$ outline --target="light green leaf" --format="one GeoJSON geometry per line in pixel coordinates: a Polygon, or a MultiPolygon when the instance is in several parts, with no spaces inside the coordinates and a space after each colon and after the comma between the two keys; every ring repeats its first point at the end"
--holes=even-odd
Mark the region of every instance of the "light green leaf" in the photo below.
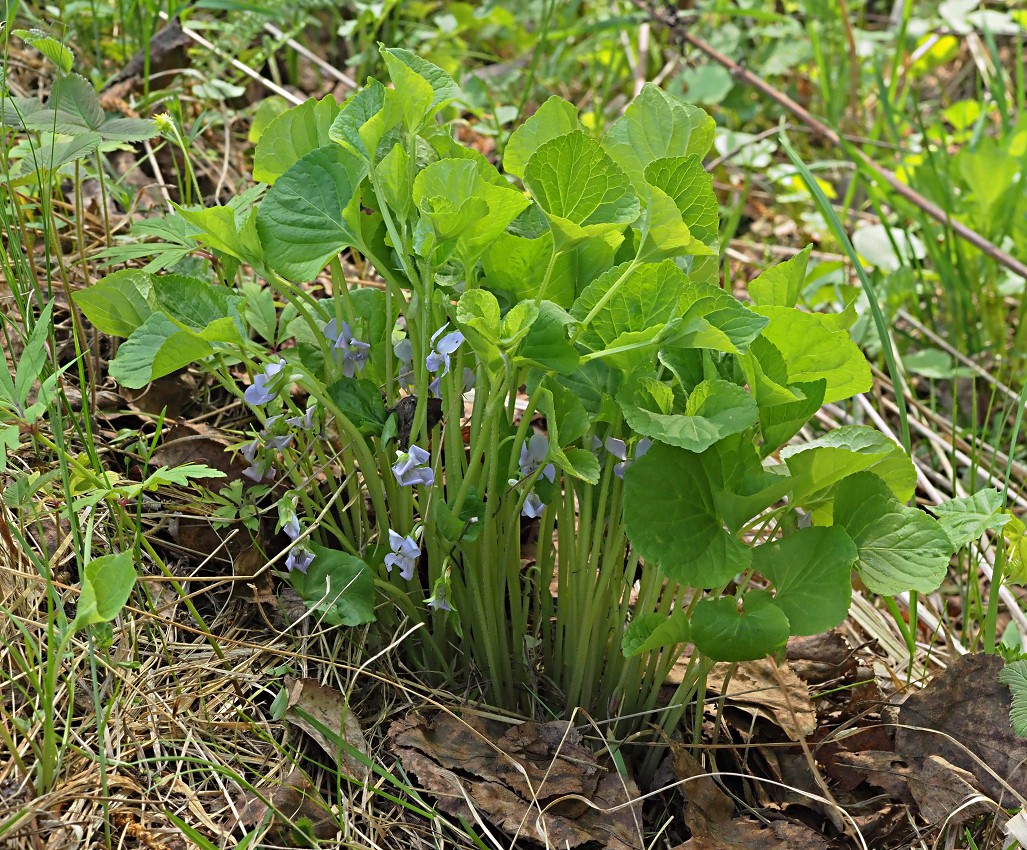
{"type": "Polygon", "coordinates": [[[858,556],[856,567],[864,583],[871,592],[891,596],[904,591],[932,592],[938,588],[945,576],[954,547],[939,523],[919,509],[906,507],[890,496],[883,481],[871,473],[863,472],[849,477],[839,483],[834,503],[834,523],[843,527],[857,546],[858,556]]]}
{"type": "Polygon", "coordinates": [[[380,47],[380,51],[385,61],[394,84],[399,88],[401,84],[409,84],[411,80],[407,73],[409,71],[428,83],[433,94],[429,103],[432,115],[447,104],[461,97],[461,89],[452,78],[439,67],[406,49],[380,47]]]}
{"type": "Polygon", "coordinates": [[[411,68],[388,53],[382,51],[393,82],[395,95],[402,117],[402,121],[407,131],[412,133],[417,131],[430,113],[434,94],[431,84],[411,68]]]}
{"type": "Polygon", "coordinates": [[[935,515],[953,544],[958,549],[980,538],[987,530],[998,530],[1004,527],[1011,517],[1002,511],[1003,497],[1001,492],[995,489],[983,489],[970,496],[952,499],[935,506],[927,506],[929,510],[935,515]]]}
{"type": "Polygon", "coordinates": [[[155,123],[152,119],[122,118],[115,117],[106,119],[98,129],[105,142],[125,143],[125,144],[144,141],[159,135],[155,123]]]}
{"type": "Polygon", "coordinates": [[[309,547],[315,556],[305,574],[297,571],[290,573],[289,580],[319,622],[334,626],[354,626],[371,622],[375,619],[374,610],[374,580],[370,567],[363,561],[349,554],[310,543],[309,547]]]}
{"type": "Polygon", "coordinates": [[[153,297],[155,305],[184,330],[196,332],[209,341],[240,342],[241,334],[234,324],[242,298],[232,294],[224,287],[211,285],[199,279],[183,275],[164,275],[153,278],[153,297]]]}
{"type": "Polygon", "coordinates": [[[482,173],[483,169],[494,170],[486,160],[464,159],[444,159],[430,165],[419,173],[413,184],[413,197],[421,212],[432,221],[438,240],[458,239],[457,249],[466,268],[472,268],[486,249],[529,204],[529,200],[511,187],[496,185],[482,173]]]}
{"type": "Polygon", "coordinates": [[[387,204],[402,220],[409,216],[412,206],[412,186],[408,154],[398,141],[373,169],[387,204]]]}
{"type": "Polygon", "coordinates": [[[857,472],[870,471],[887,484],[892,495],[903,503],[912,497],[916,484],[916,469],[900,445],[871,427],[852,425],[838,428],[813,441],[783,449],[781,454],[794,478],[793,502],[808,505],[844,478],[857,472]]]}
{"type": "Polygon", "coordinates": [[[369,162],[377,162],[379,145],[387,133],[402,122],[403,116],[399,95],[392,89],[387,89],[378,81],[372,80],[344,104],[328,132],[331,140],[369,162]]]}
{"type": "Polygon", "coordinates": [[[216,206],[207,208],[191,209],[175,205],[177,212],[187,221],[200,229],[197,238],[214,249],[234,257],[259,269],[264,266],[261,246],[254,228],[245,226],[256,212],[253,208],[245,216],[243,229],[239,225],[239,213],[231,207],[216,206]]]}
{"type": "Polygon", "coordinates": [[[561,252],[588,238],[621,231],[639,216],[639,202],[626,175],[596,142],[580,130],[548,140],[541,145],[532,156],[525,169],[524,182],[545,214],[553,231],[555,251],[561,252]]]}
{"type": "Polygon", "coordinates": [[[126,338],[154,312],[149,303],[150,294],[152,290],[152,276],[139,270],[127,269],[110,274],[88,287],[73,293],[73,301],[86,317],[100,332],[126,338]]]}
{"type": "Polygon", "coordinates": [[[812,245],[807,245],[803,250],[788,260],[767,269],[748,284],[748,293],[757,306],[795,307],[805,277],[812,245]]]}
{"type": "Polygon", "coordinates": [[[624,115],[611,126],[602,144],[641,192],[644,181],[643,172],[650,163],[662,158],[695,155],[701,159],[710,150],[715,134],[715,121],[706,112],[667,93],[651,83],[646,83],[639,94],[626,109],[624,115]]]}
{"type": "Polygon", "coordinates": [[[546,417],[551,446],[565,447],[579,440],[589,430],[590,418],[575,393],[553,380],[547,379],[544,383],[545,389],[539,402],[538,410],[546,417]]]}
{"type": "Polygon", "coordinates": [[[626,629],[622,639],[622,654],[626,657],[633,657],[643,653],[687,643],[690,639],[690,624],[686,613],[680,609],[675,609],[669,616],[657,613],[651,613],[635,616],[626,629]]]}
{"type": "Polygon", "coordinates": [[[757,546],[753,552],[753,568],[774,584],[776,603],[788,618],[791,635],[812,635],[827,631],[841,623],[846,618],[851,600],[851,569],[858,555],[855,545],[844,529],[837,526],[802,528],[792,535],[757,546]]]}
{"type": "Polygon", "coordinates": [[[571,307],[570,314],[581,322],[606,295],[615,283],[620,282],[615,292],[603,304],[587,326],[579,333],[578,342],[596,351],[610,346],[622,333],[642,331],[660,326],[680,314],[682,296],[689,284],[688,279],[671,259],[660,263],[648,263],[637,266],[621,281],[622,276],[631,266],[627,263],[616,266],[600,276],[584,290],[571,307]]]}
{"type": "Polygon", "coordinates": [[[776,652],[784,646],[789,636],[789,623],[786,615],[767,591],[752,590],[743,597],[741,607],[734,597],[706,598],[696,603],[691,622],[691,637],[697,649],[712,660],[737,662],[759,659],[776,652]]]}
{"type": "Polygon", "coordinates": [[[794,395],[793,399],[785,400],[769,399],[764,403],[757,397],[760,425],[764,441],[760,449],[761,456],[765,458],[769,456],[796,435],[821,407],[826,386],[826,380],[821,379],[817,381],[792,385],[786,390],[794,395]]]}
{"type": "Polygon", "coordinates": [[[119,142],[143,141],[157,135],[156,125],[152,120],[129,118],[107,118],[101,105],[99,97],[90,82],[79,74],[68,74],[57,79],[54,83],[45,108],[34,113],[24,122],[31,129],[73,136],[95,131],[105,140],[119,142]]]}
{"type": "Polygon", "coordinates": [[[90,155],[98,148],[102,140],[99,134],[91,131],[85,131],[70,138],[48,134],[43,135],[38,146],[28,155],[19,161],[17,166],[11,173],[12,183],[16,185],[30,182],[38,175],[44,176],[57,171],[63,166],[90,155]]]}
{"type": "Polygon", "coordinates": [[[361,246],[359,215],[359,186],[367,167],[351,154],[339,147],[324,147],[305,155],[278,179],[261,202],[257,213],[256,226],[267,260],[283,277],[296,282],[310,282],[323,268],[329,260],[347,246],[361,246]]]}
{"type": "Polygon", "coordinates": [[[50,331],[53,302],[49,300],[37,316],[31,333],[26,343],[17,367],[13,387],[13,396],[18,406],[23,407],[27,400],[31,388],[40,377],[49,355],[47,344],[50,331]]]}
{"type": "Polygon", "coordinates": [[[1012,701],[1010,711],[1010,720],[1014,733],[1021,737],[1027,737],[1027,659],[1008,662],[998,675],[999,681],[1009,687],[1012,695],[1012,701]]]}
{"type": "Polygon", "coordinates": [[[757,411],[755,400],[741,387],[721,379],[701,382],[690,396],[684,413],[672,414],[655,411],[639,405],[637,393],[623,391],[618,396],[627,424],[637,433],[699,454],[724,437],[742,432],[756,421],[757,411]]]}
{"type": "Polygon", "coordinates": [[[118,554],[109,554],[93,559],[85,567],[76,615],[70,626],[73,631],[81,630],[91,625],[108,622],[116,617],[126,604],[136,581],[136,574],[131,551],[118,554]]]}
{"type": "MultiPolygon", "coordinates": [[[[99,130],[106,118],[98,96],[92,84],[84,77],[78,74],[69,74],[55,80],[47,100],[47,108],[57,112],[58,125],[68,125],[68,136],[84,130],[99,130]]],[[[39,113],[40,121],[53,120],[53,113],[39,113]]],[[[40,129],[51,129],[45,122],[40,129]]],[[[56,132],[67,132],[59,126],[56,132]]]]}
{"type": "Polygon", "coordinates": [[[307,154],[332,142],[329,132],[340,109],[332,95],[327,95],[320,100],[311,99],[275,117],[261,134],[254,151],[253,180],[272,184],[301,158],[307,154]]]}
{"type": "Polygon", "coordinates": [[[756,313],[716,286],[704,283],[689,282],[682,293],[680,321],[668,326],[663,344],[669,348],[707,348],[733,354],[744,353],[767,325],[769,320],[756,313]]]}
{"type": "Polygon", "coordinates": [[[580,360],[579,354],[568,338],[566,327],[572,320],[571,316],[554,303],[544,300],[539,305],[539,314],[517,352],[517,363],[522,364],[533,364],[547,370],[551,369],[562,374],[568,375],[574,372],[580,360]]]}
{"type": "Polygon", "coordinates": [[[503,168],[506,173],[522,178],[528,161],[535,152],[543,143],[552,139],[584,128],[578,119],[576,106],[555,95],[545,101],[540,108],[512,133],[503,153],[503,168]]]}
{"type": "MultiPolygon", "coordinates": [[[[552,237],[549,232],[533,239],[506,232],[501,234],[484,253],[482,260],[487,288],[493,291],[506,293],[513,301],[536,297],[544,276],[547,263],[552,254],[552,237]]],[[[549,300],[568,305],[573,298],[573,290],[568,293],[550,285],[548,289],[549,300]]]]}
{"type": "Polygon", "coordinates": [[[28,30],[22,29],[13,29],[12,33],[40,52],[65,74],[70,73],[74,59],[74,54],[66,45],[39,29],[33,28],[28,30]]]}
{"type": "Polygon", "coordinates": [[[791,477],[764,469],[759,456],[749,436],[744,434],[723,439],[701,454],[700,458],[710,482],[717,514],[723,519],[729,530],[738,533],[751,520],[785,496],[792,486],[791,477]]]}
{"type": "Polygon", "coordinates": [[[789,383],[806,383],[823,378],[827,381],[824,403],[835,402],[869,390],[873,383],[868,362],[847,332],[831,328],[820,316],[785,307],[759,307],[755,310],[770,319],[762,334],[780,353],[786,365],[789,383]]]}
{"type": "Polygon", "coordinates": [[[647,561],[656,563],[669,578],[691,587],[712,588],[723,584],[750,566],[751,550],[727,531],[717,514],[709,480],[698,456],[684,449],[655,443],[644,456],[634,461],[625,473],[624,521],[631,544],[647,561]]]}
{"type": "Polygon", "coordinates": [[[568,474],[591,484],[599,483],[601,469],[598,460],[593,452],[579,448],[561,449],[551,446],[550,459],[556,466],[568,474]]]}
{"type": "Polygon", "coordinates": [[[500,308],[497,299],[488,290],[467,290],[458,301],[456,319],[468,342],[481,361],[493,369],[499,368],[503,362],[499,349],[501,330],[500,308]]]}
{"type": "Polygon", "coordinates": [[[693,155],[659,159],[649,164],[644,171],[645,185],[643,189],[645,211],[639,223],[642,238],[638,254],[640,259],[654,260],[685,255],[714,256],[719,244],[719,206],[712,187],[712,179],[703,167],[699,157],[693,155]]]}
{"type": "Polygon", "coordinates": [[[157,312],[146,319],[119,348],[117,355],[109,365],[109,373],[120,385],[135,389],[141,388],[150,382],[211,354],[214,350],[211,344],[188,331],[183,330],[162,312],[157,312]]]}

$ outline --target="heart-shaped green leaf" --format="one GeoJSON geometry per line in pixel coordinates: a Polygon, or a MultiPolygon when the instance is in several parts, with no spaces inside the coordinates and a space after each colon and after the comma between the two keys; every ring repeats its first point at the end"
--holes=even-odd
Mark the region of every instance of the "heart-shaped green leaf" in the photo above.
{"type": "Polygon", "coordinates": [[[639,202],[627,176],[600,146],[583,132],[576,131],[545,141],[532,156],[525,167],[524,182],[545,214],[553,231],[555,251],[562,252],[589,238],[620,231],[639,216],[639,202]]]}
{"type": "Polygon", "coordinates": [[[753,589],[743,596],[741,608],[736,599],[729,597],[702,599],[694,608],[691,623],[691,637],[697,649],[712,660],[734,662],[760,659],[781,649],[787,641],[789,634],[788,618],[769,593],[753,589]]]}
{"type": "Polygon", "coordinates": [[[256,221],[257,229],[268,263],[284,277],[297,282],[309,282],[323,269],[329,259],[348,246],[361,246],[358,187],[365,174],[366,165],[337,145],[318,149],[305,155],[277,179],[260,204],[256,221]]]}
{"type": "Polygon", "coordinates": [[[751,564],[751,550],[727,531],[717,513],[711,487],[702,463],[697,455],[684,449],[656,443],[625,472],[624,521],[632,545],[647,561],[656,563],[667,576],[687,586],[709,588],[724,584],[751,564]]]}
{"type": "Polygon", "coordinates": [[[753,552],[753,568],[774,583],[776,604],[788,617],[791,635],[811,635],[827,631],[841,623],[847,615],[851,599],[851,570],[858,554],[855,544],[842,527],[804,527],[792,535],[757,546],[753,552]]]}

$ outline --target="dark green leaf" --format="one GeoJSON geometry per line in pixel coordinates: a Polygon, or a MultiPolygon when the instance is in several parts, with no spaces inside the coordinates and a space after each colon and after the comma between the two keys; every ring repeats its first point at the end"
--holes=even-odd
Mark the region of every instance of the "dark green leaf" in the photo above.
{"type": "Polygon", "coordinates": [[[772,582],[775,588],[775,602],[788,618],[791,635],[811,635],[827,631],[841,623],[847,615],[851,599],[851,570],[858,553],[853,541],[841,526],[802,528],[792,535],[757,546],[753,551],[753,568],[772,582]]]}
{"type": "Polygon", "coordinates": [[[751,560],[751,550],[727,531],[717,513],[713,493],[702,462],[696,454],[683,449],[656,443],[626,470],[624,519],[627,532],[634,548],[648,561],[656,563],[667,576],[687,586],[709,588],[720,586],[748,567],[751,560]]]}
{"type": "Polygon", "coordinates": [[[355,626],[374,621],[374,580],[370,569],[366,563],[352,555],[311,543],[309,547],[315,556],[305,574],[295,571],[290,574],[290,581],[311,610],[316,612],[316,619],[326,625],[355,626]]]}
{"type": "Polygon", "coordinates": [[[328,395],[339,409],[361,433],[377,436],[381,434],[386,420],[386,411],[380,392],[374,383],[365,379],[342,378],[327,388],[328,395]]]}
{"type": "Polygon", "coordinates": [[[256,219],[257,230],[267,258],[272,267],[289,280],[304,282],[312,280],[324,267],[329,259],[346,247],[361,245],[358,187],[365,173],[364,165],[343,149],[333,146],[318,149],[304,156],[278,179],[261,202],[256,219]]]}
{"type": "Polygon", "coordinates": [[[697,649],[712,660],[735,662],[759,659],[776,652],[784,646],[789,636],[789,622],[784,612],[776,604],[768,592],[753,590],[744,595],[741,610],[737,600],[731,597],[702,599],[695,607],[691,622],[691,636],[697,649]]]}

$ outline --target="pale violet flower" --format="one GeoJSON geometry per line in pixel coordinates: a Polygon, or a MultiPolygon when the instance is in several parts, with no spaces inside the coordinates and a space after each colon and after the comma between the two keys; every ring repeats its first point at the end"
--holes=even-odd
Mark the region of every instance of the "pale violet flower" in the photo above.
{"type": "Polygon", "coordinates": [[[526,498],[522,507],[521,514],[522,516],[533,519],[540,517],[545,509],[546,506],[535,492],[530,492],[526,498]]]}
{"type": "Polygon", "coordinates": [[[437,586],[434,595],[426,601],[427,606],[434,609],[442,611],[453,611],[452,607],[447,601],[444,588],[437,586]]]}
{"type": "Polygon", "coordinates": [[[290,445],[293,439],[293,434],[270,435],[276,423],[283,417],[280,414],[269,418],[265,422],[264,427],[260,433],[260,437],[264,439],[265,444],[272,449],[279,450],[283,449],[290,445]]]}
{"type": "Polygon", "coordinates": [[[291,572],[295,570],[305,574],[315,557],[314,553],[304,546],[300,545],[292,548],[290,551],[286,561],[286,569],[291,572]]]}
{"type": "Polygon", "coordinates": [[[315,423],[314,417],[316,412],[316,403],[307,407],[304,415],[288,418],[286,421],[287,424],[304,431],[312,431],[315,423]]]}
{"type": "Polygon", "coordinates": [[[363,370],[369,355],[370,345],[355,338],[349,325],[344,321],[339,323],[334,318],[324,327],[323,332],[328,340],[332,342],[333,351],[336,361],[341,367],[343,375],[348,378],[353,378],[355,374],[363,370]]]}
{"type": "Polygon", "coordinates": [[[420,548],[413,536],[403,536],[389,528],[389,541],[393,552],[384,558],[384,563],[390,574],[393,567],[399,568],[399,575],[405,580],[409,581],[413,579],[417,560],[420,553],[420,548]]]}
{"type": "Polygon", "coordinates": [[[410,387],[415,383],[415,379],[413,369],[413,348],[412,343],[409,337],[405,337],[395,343],[393,347],[394,353],[401,365],[397,378],[398,382],[401,387],[410,387]]]}
{"type": "Polygon", "coordinates": [[[268,365],[262,374],[255,377],[252,385],[245,390],[244,398],[247,403],[253,406],[261,406],[272,400],[277,394],[267,389],[266,384],[285,368],[286,364],[285,359],[280,359],[277,363],[268,365]]]}
{"type": "Polygon", "coordinates": [[[432,373],[439,373],[441,377],[449,373],[451,364],[450,358],[464,341],[464,335],[459,331],[453,331],[438,339],[448,326],[448,322],[434,333],[431,339],[433,349],[428,355],[425,362],[426,369],[432,373]]]}
{"type": "MultiPolygon", "coordinates": [[[[549,440],[545,435],[534,433],[521,447],[519,466],[522,477],[526,477],[534,473],[544,462],[549,452],[549,440]]],[[[542,470],[541,475],[551,482],[555,482],[555,467],[550,462],[542,470]]]]}
{"type": "Polygon", "coordinates": [[[279,501],[278,505],[280,526],[283,531],[288,535],[290,539],[295,540],[301,535],[302,529],[296,511],[296,496],[290,498],[286,497],[279,501]]]}
{"type": "MultiPolygon", "coordinates": [[[[472,369],[466,367],[463,369],[461,393],[467,393],[475,386],[476,375],[472,369]]],[[[434,398],[441,398],[440,382],[441,382],[441,375],[433,379],[429,385],[429,390],[434,398]]]]}
{"type": "Polygon", "coordinates": [[[397,462],[392,466],[392,470],[399,484],[403,486],[412,486],[416,484],[421,484],[431,487],[434,482],[434,471],[427,465],[430,460],[430,454],[425,450],[413,444],[407,452],[397,452],[397,462]]]}
{"type": "Polygon", "coordinates": [[[241,473],[256,483],[260,483],[266,479],[273,479],[276,473],[273,463],[273,458],[266,453],[261,451],[260,439],[257,438],[245,445],[242,451],[243,456],[251,464],[241,473]]]}
{"type": "Polygon", "coordinates": [[[618,438],[608,437],[605,442],[606,449],[620,461],[614,468],[614,472],[619,478],[623,478],[624,473],[633,462],[646,453],[652,444],[652,440],[645,436],[636,443],[633,457],[629,459],[626,443],[618,438]]]}

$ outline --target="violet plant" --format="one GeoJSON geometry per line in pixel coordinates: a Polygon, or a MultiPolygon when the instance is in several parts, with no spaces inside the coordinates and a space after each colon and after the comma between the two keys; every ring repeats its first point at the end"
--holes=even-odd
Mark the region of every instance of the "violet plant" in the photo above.
{"type": "MultiPolygon", "coordinates": [[[[750,303],[742,303],[719,286],[718,203],[702,161],[713,141],[715,123],[704,112],[648,84],[601,139],[586,130],[569,102],[553,97],[511,135],[500,169],[456,140],[447,121],[459,114],[460,88],[441,69],[405,50],[381,48],[395,87],[372,80],[340,107],[331,97],[309,101],[275,118],[256,145],[254,172],[268,191],[237,207],[181,210],[198,242],[265,279],[289,307],[282,346],[241,386],[222,366],[215,374],[251,406],[264,427],[244,450],[254,482],[287,480],[290,489],[278,517],[291,541],[286,577],[327,623],[353,624],[377,618],[387,636],[403,621],[424,625],[402,650],[424,675],[481,683],[483,700],[512,710],[587,708],[595,717],[621,716],[618,733],[677,722],[713,660],[740,661],[779,652],[791,635],[813,634],[836,626],[848,613],[853,569],[869,590],[884,595],[937,588],[955,548],[945,523],[911,507],[915,470],[899,445],[869,427],[846,427],[798,444],[793,439],[824,403],[837,403],[871,388],[871,370],[846,330],[854,316],[812,314],[796,308],[810,252],[763,272],[749,287],[750,303]],[[661,686],[685,649],[691,658],[671,712],[656,713],[661,686]],[[372,264],[382,287],[346,283],[341,255],[372,264]],[[328,269],[334,297],[320,300],[305,286],[328,269]],[[309,486],[318,473],[329,476],[328,487],[309,486]]],[[[177,359],[256,355],[230,287],[202,282],[208,314],[185,315],[165,278],[150,276],[147,289],[113,275],[96,286],[136,292],[141,345],[190,343],[177,359]]],[[[134,329],[111,367],[130,386],[159,376],[117,361],[133,353],[134,329]]]]}

